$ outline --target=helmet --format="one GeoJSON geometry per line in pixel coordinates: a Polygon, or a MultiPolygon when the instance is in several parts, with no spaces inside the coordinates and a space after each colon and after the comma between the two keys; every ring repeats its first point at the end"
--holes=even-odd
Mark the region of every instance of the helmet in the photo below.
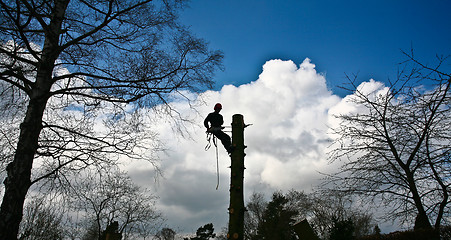
{"type": "Polygon", "coordinates": [[[222,109],[222,105],[220,103],[216,103],[218,104],[215,104],[214,109],[215,110],[219,109],[220,111],[222,109]]]}

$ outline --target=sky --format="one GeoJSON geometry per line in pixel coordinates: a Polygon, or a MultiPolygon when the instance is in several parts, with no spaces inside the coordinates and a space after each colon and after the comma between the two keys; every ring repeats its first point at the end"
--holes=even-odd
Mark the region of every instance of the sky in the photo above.
{"type": "MultiPolygon", "coordinates": [[[[399,65],[405,58],[401,52],[413,49],[416,57],[428,63],[433,62],[435,55],[451,55],[451,0],[419,1],[415,0],[377,1],[305,1],[285,0],[281,1],[259,0],[224,1],[218,0],[198,0],[190,2],[190,7],[182,11],[180,20],[198,36],[207,40],[212,48],[222,50],[225,56],[223,72],[217,72],[214,89],[203,92],[198,96],[191,93],[185,93],[193,97],[197,112],[193,111],[188,103],[181,101],[172,102],[176,110],[195,123],[186,127],[187,137],[180,137],[165,119],[157,119],[156,130],[168,149],[167,153],[161,155],[160,167],[164,174],[155,184],[152,166],[146,166],[139,163],[127,165],[128,171],[138,183],[151,187],[159,197],[158,208],[166,215],[168,227],[180,232],[195,232],[197,228],[211,222],[217,230],[227,226],[228,218],[227,211],[229,200],[230,159],[223,148],[219,146],[219,167],[220,185],[216,191],[217,178],[215,149],[204,150],[207,143],[203,120],[217,102],[222,102],[225,125],[230,126],[233,114],[242,114],[246,124],[253,124],[245,130],[246,155],[245,160],[245,200],[254,192],[260,192],[269,197],[276,190],[287,191],[291,189],[310,191],[319,183],[322,176],[319,172],[332,172],[337,169],[337,165],[328,163],[327,154],[331,139],[327,132],[337,123],[332,114],[350,112],[356,108],[346,101],[348,93],[338,87],[346,82],[346,75],[357,75],[359,83],[370,91],[383,88],[389,78],[394,79],[399,65]]],[[[387,232],[397,228],[388,223],[380,223],[381,228],[387,232]]]]}
{"type": "Polygon", "coordinates": [[[240,85],[256,80],[264,63],[271,59],[292,60],[299,64],[308,56],[317,66],[317,70],[327,76],[328,87],[337,90],[337,86],[346,81],[345,73],[349,75],[356,74],[362,79],[375,78],[382,80],[395,76],[398,63],[405,60],[400,50],[409,51],[412,47],[418,57],[431,60],[436,54],[449,54],[451,48],[450,13],[451,1],[447,0],[420,1],[416,0],[349,1],[321,0],[310,1],[296,0],[286,0],[280,1],[260,0],[227,1],[213,0],[197,0],[191,2],[190,7],[182,12],[181,22],[190,27],[194,33],[210,42],[211,47],[225,52],[225,71],[217,74],[216,90],[228,84],[240,85]]]}

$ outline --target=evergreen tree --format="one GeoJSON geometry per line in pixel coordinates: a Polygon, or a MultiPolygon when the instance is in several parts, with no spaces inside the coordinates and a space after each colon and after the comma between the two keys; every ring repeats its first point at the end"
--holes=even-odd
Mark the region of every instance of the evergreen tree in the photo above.
{"type": "Polygon", "coordinates": [[[280,240],[293,240],[297,239],[296,235],[291,226],[294,222],[294,218],[298,213],[294,210],[288,209],[287,206],[288,200],[281,192],[277,192],[273,194],[272,199],[268,204],[264,212],[263,216],[263,220],[258,228],[257,239],[280,240]]]}
{"type": "Polygon", "coordinates": [[[338,218],[334,218],[333,221],[333,226],[331,230],[330,231],[330,235],[329,239],[332,240],[350,240],[355,239],[354,236],[354,232],[355,228],[354,223],[352,219],[340,220],[336,219],[338,218]]]}
{"type": "Polygon", "coordinates": [[[208,240],[216,237],[216,235],[214,232],[214,228],[212,223],[208,223],[202,227],[199,227],[196,232],[196,236],[191,238],[184,238],[184,240],[208,240]]]}

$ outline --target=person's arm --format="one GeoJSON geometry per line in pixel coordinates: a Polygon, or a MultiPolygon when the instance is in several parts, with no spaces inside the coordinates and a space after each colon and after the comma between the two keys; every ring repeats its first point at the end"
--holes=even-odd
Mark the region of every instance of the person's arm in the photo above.
{"type": "Polygon", "coordinates": [[[204,122],[204,126],[208,129],[209,129],[209,123],[208,125],[210,114],[205,118],[204,122]]]}

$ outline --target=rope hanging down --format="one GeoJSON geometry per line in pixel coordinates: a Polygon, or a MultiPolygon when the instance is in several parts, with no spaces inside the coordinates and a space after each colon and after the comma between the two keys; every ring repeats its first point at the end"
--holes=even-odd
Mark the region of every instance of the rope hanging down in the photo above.
{"type": "Polygon", "coordinates": [[[205,148],[205,151],[209,150],[211,146],[211,143],[212,141],[216,149],[216,153],[217,173],[217,181],[216,190],[218,190],[219,184],[219,164],[218,151],[217,140],[216,136],[214,136],[211,132],[207,132],[207,140],[208,142],[205,148]]]}

